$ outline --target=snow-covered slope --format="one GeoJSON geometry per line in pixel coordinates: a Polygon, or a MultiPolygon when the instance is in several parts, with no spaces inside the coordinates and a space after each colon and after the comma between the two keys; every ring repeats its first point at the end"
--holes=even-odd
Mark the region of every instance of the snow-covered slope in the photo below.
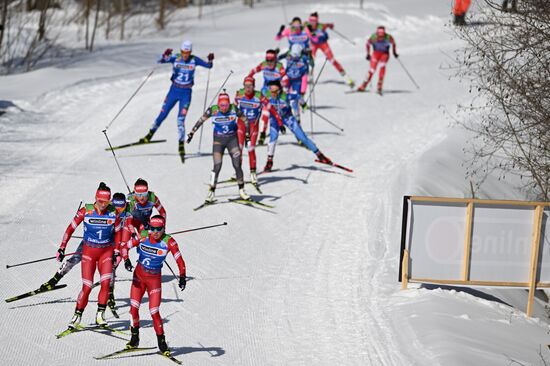
{"type": "MultiPolygon", "coordinates": [[[[259,4],[253,9],[219,6],[202,21],[174,17],[165,32],[144,32],[140,38],[128,43],[102,43],[95,52],[57,66],[0,79],[0,100],[13,100],[22,110],[12,109],[0,118],[2,141],[0,232],[3,242],[1,296],[5,298],[37,287],[54,273],[58,265],[54,261],[9,269],[3,265],[53,255],[64,230],[80,200],[90,201],[100,180],[108,183],[115,191],[126,191],[107,146],[101,131],[152,68],[155,73],[108,132],[113,144],[133,141],[146,133],[169,87],[170,67],[153,64],[158,54],[168,47],[177,49],[183,38],[193,39],[195,54],[216,53],[215,66],[211,73],[210,97],[232,69],[227,89],[232,95],[247,71],[259,62],[266,48],[278,46],[272,37],[285,17],[319,11],[322,21],[335,21],[337,29],[358,43],[354,47],[334,34],[330,39],[335,55],[357,82],[365,76],[364,41],[377,25],[384,23],[397,40],[400,57],[422,87],[417,91],[395,60],[389,62],[384,98],[374,94],[345,94],[346,88],[337,72],[328,64],[316,89],[319,112],[345,128],[343,135],[320,119],[315,119],[313,138],[325,154],[356,171],[352,175],[313,163],[314,155],[295,144],[293,136],[282,136],[275,161],[278,171],[260,178],[264,195],[251,194],[276,207],[273,213],[228,203],[193,212],[205,197],[212,162],[210,156],[192,156],[182,165],[177,154],[175,112],[167,118],[157,135],[168,143],[121,150],[117,153],[129,184],[139,177],[146,178],[167,209],[169,231],[228,221],[227,227],[177,236],[192,279],[182,293],[167,270],[164,276],[162,314],[169,346],[186,365],[465,365],[503,365],[515,360],[524,364],[542,364],[538,345],[548,343],[549,328],[542,303],[535,310],[540,319],[529,319],[512,307],[461,291],[415,289],[400,292],[397,281],[401,207],[403,194],[469,195],[469,184],[463,179],[461,145],[466,137],[451,130],[438,105],[452,106],[468,97],[467,91],[440,68],[446,54],[461,46],[448,26],[449,4],[439,0],[379,0],[365,2],[365,10],[358,9],[358,2],[303,2],[259,4]]],[[[69,285],[63,290],[0,306],[2,358],[5,364],[67,365],[100,363],[91,358],[123,347],[125,341],[87,331],[58,340],[53,335],[64,329],[72,314],[80,285],[80,271],[76,268],[62,280],[69,285]]],[[[122,317],[111,324],[128,328],[130,274],[120,267],[116,291],[122,317]]],[[[202,112],[207,72],[199,69],[187,125],[189,129],[202,112]]],[[[102,364],[135,365],[169,363],[156,355],[134,355],[102,364]]],[[[145,301],[142,307],[142,346],[157,344],[145,301]]],[[[500,292],[479,290],[510,304],[522,305],[522,291],[500,292]]],[[[503,198],[519,198],[510,189],[492,182],[487,191],[500,192],[503,198]]],[[[97,293],[95,289],[83,319],[92,323],[97,293]]],[[[203,135],[202,152],[210,151],[211,127],[203,135]]],[[[236,187],[219,188],[218,195],[229,197],[237,193],[236,187]]],[[[231,164],[226,159],[221,177],[231,176],[231,164]]],[[[259,147],[259,166],[265,164],[265,148],[259,147]]],[[[196,138],[188,149],[194,154],[199,146],[196,138]]],[[[76,249],[77,242],[72,240],[68,249],[76,249]]],[[[309,115],[303,120],[308,133],[309,115]]]]}

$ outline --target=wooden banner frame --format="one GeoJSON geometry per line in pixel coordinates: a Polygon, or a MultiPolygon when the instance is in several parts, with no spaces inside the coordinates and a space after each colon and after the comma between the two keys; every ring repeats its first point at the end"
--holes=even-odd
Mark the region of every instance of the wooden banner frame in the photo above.
{"type": "Polygon", "coordinates": [[[536,282],[539,261],[542,224],[545,208],[550,206],[550,202],[499,200],[488,200],[469,198],[456,198],[413,196],[404,196],[403,203],[403,214],[399,271],[399,282],[402,282],[402,289],[406,289],[409,283],[425,283],[466,286],[509,287],[523,287],[529,290],[528,300],[526,312],[528,316],[532,316],[532,306],[536,289],[545,288],[550,288],[550,282],[536,282]],[[532,228],[531,251],[529,270],[529,282],[485,281],[470,281],[470,273],[472,242],[473,213],[476,204],[480,205],[499,206],[504,205],[511,206],[534,207],[534,212],[532,228]],[[411,278],[409,271],[410,259],[407,244],[409,202],[459,203],[466,204],[464,248],[464,256],[462,266],[462,280],[449,279],[411,278]]]}

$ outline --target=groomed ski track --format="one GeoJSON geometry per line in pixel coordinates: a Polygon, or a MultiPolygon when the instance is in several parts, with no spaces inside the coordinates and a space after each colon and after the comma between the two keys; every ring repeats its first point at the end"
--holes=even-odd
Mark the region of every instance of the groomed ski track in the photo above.
{"type": "MultiPolygon", "coordinates": [[[[320,149],[333,160],[355,170],[352,174],[314,162],[314,155],[297,145],[291,133],[279,138],[274,168],[280,170],[260,177],[262,195],[247,186],[250,195],[276,207],[273,214],[240,205],[223,204],[192,212],[205,199],[212,162],[210,156],[190,156],[183,166],[177,154],[175,110],[168,117],[155,137],[169,142],[116,151],[129,185],[142,176],[159,196],[168,213],[168,232],[228,221],[229,226],[177,236],[191,278],[185,291],[181,293],[168,270],[163,273],[163,301],[160,311],[165,321],[166,338],[175,355],[187,365],[439,365],[435,351],[415,338],[402,307],[394,305],[400,286],[397,281],[402,196],[413,188],[413,168],[423,154],[446,138],[448,124],[439,105],[451,106],[467,97],[467,91],[440,68],[449,53],[460,46],[447,26],[449,5],[439,0],[405,1],[366,1],[364,10],[357,9],[357,2],[309,2],[285,5],[288,17],[319,11],[322,21],[334,21],[338,30],[352,38],[358,46],[350,45],[333,33],[330,40],[335,55],[356,82],[360,82],[368,69],[364,51],[365,38],[381,23],[395,36],[402,59],[422,87],[418,91],[392,58],[387,68],[384,97],[371,93],[344,94],[348,89],[332,66],[327,64],[316,90],[317,110],[346,129],[342,134],[316,117],[313,136],[320,149]]],[[[101,131],[153,67],[157,68],[153,76],[110,129],[109,136],[114,145],[130,142],[144,135],[157,114],[169,85],[170,66],[156,66],[153,61],[166,48],[176,48],[185,37],[193,41],[195,54],[202,56],[215,51],[208,101],[231,69],[234,73],[226,87],[232,98],[246,73],[262,59],[265,49],[277,46],[272,36],[284,21],[282,6],[270,1],[253,9],[221,7],[201,21],[173,19],[165,32],[146,34],[128,43],[99,46],[97,51],[60,67],[7,77],[0,90],[2,100],[11,96],[6,82],[13,85],[12,97],[23,110],[0,117],[4,162],[0,167],[3,202],[0,212],[0,229],[3,242],[1,295],[5,298],[33,289],[52,276],[59,265],[53,261],[6,270],[4,265],[53,255],[80,200],[91,201],[99,181],[104,181],[115,191],[127,191],[101,131]]],[[[94,361],[95,357],[122,348],[125,341],[92,332],[81,332],[56,341],[55,334],[67,328],[81,284],[79,267],[61,281],[69,285],[65,289],[0,306],[2,363],[6,365],[132,365],[171,364],[157,356],[143,352],[114,360],[94,361]]],[[[120,265],[116,292],[121,320],[109,319],[111,326],[128,328],[130,274],[120,265]]],[[[199,69],[186,125],[188,132],[202,111],[207,71],[199,69]]],[[[141,347],[157,345],[146,301],[141,306],[141,347]]],[[[84,314],[84,323],[92,322],[96,310],[97,288],[84,314]]],[[[236,196],[237,187],[224,184],[216,192],[222,199],[236,196]]],[[[211,125],[203,133],[202,153],[211,152],[211,125]]],[[[221,178],[232,175],[231,162],[225,157],[221,178]]],[[[260,169],[265,162],[265,147],[257,148],[260,169]]],[[[199,140],[197,133],[187,152],[196,154],[199,140]]],[[[302,122],[307,133],[311,132],[308,112],[302,122]]],[[[75,249],[79,241],[71,240],[68,250],[75,249]]],[[[316,64],[321,65],[324,59],[319,53],[316,64]]],[[[248,157],[243,163],[248,176],[248,157]]]]}

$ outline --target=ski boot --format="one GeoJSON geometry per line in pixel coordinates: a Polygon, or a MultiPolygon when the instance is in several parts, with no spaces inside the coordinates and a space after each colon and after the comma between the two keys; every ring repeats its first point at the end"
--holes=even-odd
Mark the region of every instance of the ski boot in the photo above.
{"type": "Polygon", "coordinates": [[[75,312],[71,320],[68,325],[68,327],[72,329],[76,329],[79,325],[81,321],[82,313],[84,311],[80,310],[75,310],[75,312]]]}
{"type": "Polygon", "coordinates": [[[165,335],[163,334],[161,335],[157,335],[158,345],[159,349],[162,354],[166,356],[170,356],[171,354],[169,350],[165,339],[165,335]]]}
{"type": "Polygon", "coordinates": [[[104,316],[105,314],[106,305],[98,304],[98,309],[96,315],[96,325],[100,326],[101,327],[107,325],[107,323],[104,316]]]}
{"type": "Polygon", "coordinates": [[[136,348],[139,346],[139,326],[137,327],[131,327],[131,338],[129,342],[127,343],[125,348],[127,349],[131,349],[136,348]]]}
{"type": "Polygon", "coordinates": [[[205,202],[209,203],[213,203],[215,200],[215,187],[211,186],[210,187],[207,196],[205,200],[205,202]]]}
{"type": "Polygon", "coordinates": [[[365,81],[355,90],[359,92],[364,92],[366,90],[368,83],[369,82],[365,81]]]}
{"type": "Polygon", "coordinates": [[[268,158],[266,164],[264,168],[264,172],[270,172],[272,171],[273,163],[273,156],[268,156],[268,158]]]}
{"type": "Polygon", "coordinates": [[[251,183],[253,184],[257,184],[257,179],[256,170],[254,169],[250,171],[250,175],[251,183]]]}
{"type": "Polygon", "coordinates": [[[316,155],[318,159],[321,163],[323,163],[327,164],[332,165],[332,161],[322,153],[319,151],[317,151],[316,155]]]}
{"type": "Polygon", "coordinates": [[[54,288],[54,287],[59,281],[63,276],[61,273],[57,272],[56,273],[50,280],[40,286],[40,290],[44,291],[45,290],[50,290],[54,288]]]}
{"type": "Polygon", "coordinates": [[[245,201],[250,200],[251,197],[245,192],[244,187],[244,186],[239,188],[239,193],[240,199],[245,200],[245,201]]]}
{"type": "Polygon", "coordinates": [[[260,134],[258,142],[258,145],[264,145],[266,136],[266,134],[263,130],[260,134]]]}
{"type": "Polygon", "coordinates": [[[353,89],[355,87],[355,83],[344,71],[340,74],[346,79],[346,82],[351,89],[353,89]]]}
{"type": "Polygon", "coordinates": [[[149,143],[151,140],[156,131],[151,129],[147,134],[147,135],[139,140],[139,143],[149,143]]]}
{"type": "Polygon", "coordinates": [[[382,88],[382,84],[380,81],[377,86],[377,92],[381,97],[383,94],[382,88]]]}
{"type": "Polygon", "coordinates": [[[183,164],[185,161],[185,148],[184,141],[179,141],[178,150],[180,157],[180,158],[183,164]]]}

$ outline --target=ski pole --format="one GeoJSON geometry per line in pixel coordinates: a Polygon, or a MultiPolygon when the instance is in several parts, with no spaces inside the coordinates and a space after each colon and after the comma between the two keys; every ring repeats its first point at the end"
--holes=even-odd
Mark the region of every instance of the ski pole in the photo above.
{"type": "MultiPolygon", "coordinates": [[[[224,223],[207,226],[200,227],[196,228],[183,230],[169,233],[166,234],[170,235],[174,235],[184,233],[212,228],[220,226],[224,226],[227,225],[227,222],[224,222],[224,223]]],[[[72,236],[72,238],[77,238],[81,239],[84,237],[78,236],[72,236]]]]}
{"type": "Polygon", "coordinates": [[[338,129],[343,132],[345,130],[339,126],[331,121],[314,110],[311,110],[312,112],[313,113],[323,120],[327,122],[338,129]]]}
{"type": "Polygon", "coordinates": [[[310,92],[308,98],[305,102],[307,104],[316,86],[322,72],[328,60],[326,57],[325,60],[310,90],[310,92]]]}
{"type": "Polygon", "coordinates": [[[111,151],[115,160],[117,166],[122,177],[127,188],[129,193],[131,193],[131,191],[128,184],[126,179],[123,173],[117,158],[113,148],[107,134],[107,130],[106,129],[102,131],[104,134],[106,138],[109,145],[111,151]]]}
{"type": "Polygon", "coordinates": [[[418,89],[420,89],[418,85],[413,78],[409,72],[399,58],[396,58],[399,63],[410,79],[416,87],[418,89]]]}
{"type": "Polygon", "coordinates": [[[105,130],[108,130],[112,124],[118,117],[129,103],[135,96],[152,75],[156,69],[156,68],[157,67],[153,68],[142,82],[135,91],[126,102],[119,111],[109,123],[105,128],[105,130]]]}
{"type": "Polygon", "coordinates": [[[200,227],[198,228],[190,229],[168,233],[168,235],[172,235],[184,233],[189,232],[202,230],[216,227],[221,226],[223,226],[227,225],[227,222],[222,222],[224,223],[207,226],[200,227]]]}
{"type": "MultiPolygon", "coordinates": [[[[53,256],[49,257],[46,257],[41,259],[25,262],[20,263],[12,265],[6,265],[6,268],[10,268],[25,265],[40,262],[58,258],[56,257],[58,256],[53,256]]],[[[65,254],[65,256],[68,256],[80,253],[78,252],[75,252],[71,253],[65,254]]]]}
{"type": "Polygon", "coordinates": [[[166,261],[164,262],[172,273],[175,279],[178,279],[178,275],[177,277],[175,273],[173,270],[167,262],[166,261]]]}
{"type": "Polygon", "coordinates": [[[215,94],[207,108],[204,109],[203,114],[204,114],[209,107],[214,103],[215,99],[220,92],[223,88],[230,77],[233,73],[233,72],[231,69],[228,75],[220,87],[215,94]]]}
{"type": "Polygon", "coordinates": [[[342,38],[350,43],[355,46],[356,44],[356,43],[348,38],[344,35],[338,31],[334,29],[330,29],[337,34],[342,38]]]}
{"type": "MultiPolygon", "coordinates": [[[[207,110],[206,109],[207,98],[209,85],[210,75],[210,70],[212,69],[208,69],[208,73],[206,87],[205,96],[204,101],[203,110],[207,110]]],[[[200,132],[199,142],[198,149],[199,155],[201,151],[201,146],[203,130],[203,125],[201,125],[200,132]]]]}

